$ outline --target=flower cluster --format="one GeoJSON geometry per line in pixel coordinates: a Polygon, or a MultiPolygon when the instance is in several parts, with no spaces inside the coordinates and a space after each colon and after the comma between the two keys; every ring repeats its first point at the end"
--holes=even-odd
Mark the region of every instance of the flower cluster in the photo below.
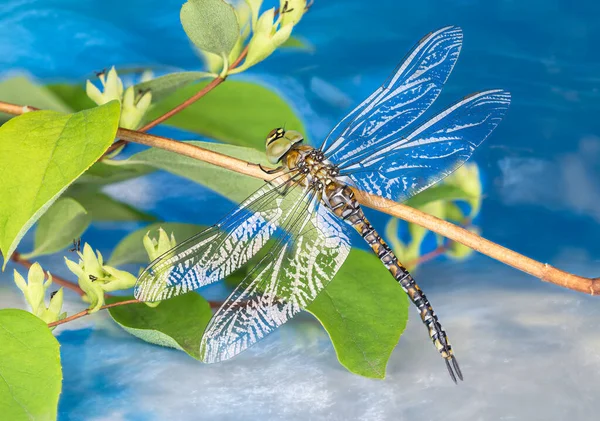
{"type": "MultiPolygon", "coordinates": [[[[240,29],[240,35],[234,47],[227,58],[228,64],[233,63],[243,51],[244,45],[248,45],[248,53],[243,63],[235,68],[226,70],[228,74],[234,74],[242,72],[264,60],[289,39],[294,26],[300,21],[306,10],[307,6],[306,0],[281,0],[278,12],[273,8],[259,14],[263,0],[245,0],[236,2],[235,11],[240,29]]],[[[200,51],[209,70],[214,73],[219,73],[223,66],[224,62],[222,57],[212,52],[200,51]]]]}
{"type": "Polygon", "coordinates": [[[299,22],[306,10],[306,0],[281,0],[280,5],[279,12],[276,20],[274,7],[264,12],[259,16],[259,11],[262,4],[262,0],[246,0],[251,12],[251,19],[252,37],[248,44],[248,53],[242,65],[229,71],[230,74],[239,73],[262,61],[272,54],[276,49],[289,39],[294,26],[299,22]]]}
{"type": "Polygon", "coordinates": [[[168,234],[160,227],[158,231],[159,235],[158,239],[150,237],[150,231],[145,235],[143,239],[143,244],[146,251],[149,257],[149,261],[153,261],[160,256],[169,250],[176,246],[176,242],[173,232],[169,238],[168,234]]]}
{"type": "Polygon", "coordinates": [[[127,289],[133,287],[136,281],[136,277],[128,272],[120,270],[104,264],[103,257],[99,251],[94,252],[92,248],[86,243],[83,248],[83,252],[78,252],[80,259],[77,263],[65,258],[65,261],[68,267],[78,278],[78,283],[80,287],[85,293],[84,300],[90,303],[90,312],[98,311],[104,304],[104,293],[114,291],[127,289]]]}
{"type": "Polygon", "coordinates": [[[26,281],[15,269],[14,274],[14,280],[17,286],[23,293],[25,298],[31,309],[32,313],[47,323],[51,323],[66,318],[66,313],[62,312],[63,298],[63,287],[51,294],[50,302],[47,308],[44,300],[46,292],[52,284],[52,275],[47,271],[47,280],[43,270],[37,262],[30,267],[26,281]]]}
{"type": "Polygon", "coordinates": [[[96,104],[101,105],[114,100],[121,102],[121,108],[120,127],[135,130],[139,127],[145,114],[148,110],[151,104],[153,94],[149,91],[136,94],[133,85],[124,90],[123,83],[113,66],[107,73],[103,72],[97,75],[102,85],[102,91],[89,80],[86,83],[86,92],[89,98],[93,100],[96,104]]]}

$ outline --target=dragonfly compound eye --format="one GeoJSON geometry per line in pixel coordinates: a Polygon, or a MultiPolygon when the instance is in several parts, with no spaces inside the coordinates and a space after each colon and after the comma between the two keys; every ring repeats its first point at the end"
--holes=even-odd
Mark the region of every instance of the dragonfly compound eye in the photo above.
{"type": "Polygon", "coordinates": [[[271,130],[267,136],[266,141],[267,145],[268,145],[278,139],[282,138],[285,134],[285,130],[282,128],[276,128],[272,130],[271,130]]]}

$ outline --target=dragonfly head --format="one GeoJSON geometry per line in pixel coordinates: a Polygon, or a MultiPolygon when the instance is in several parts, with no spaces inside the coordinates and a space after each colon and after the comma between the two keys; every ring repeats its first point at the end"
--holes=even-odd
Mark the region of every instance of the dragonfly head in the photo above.
{"type": "Polygon", "coordinates": [[[285,130],[282,128],[276,128],[269,133],[266,139],[266,152],[268,160],[273,164],[277,164],[290,149],[296,144],[302,142],[304,138],[301,133],[293,130],[285,130]]]}

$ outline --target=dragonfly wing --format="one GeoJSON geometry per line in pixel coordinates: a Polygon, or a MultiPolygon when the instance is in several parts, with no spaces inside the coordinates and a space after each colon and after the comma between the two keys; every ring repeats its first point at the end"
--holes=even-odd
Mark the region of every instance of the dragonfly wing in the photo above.
{"type": "Polygon", "coordinates": [[[188,292],[222,279],[242,266],[258,252],[267,242],[287,213],[291,212],[290,204],[296,190],[302,190],[298,185],[298,177],[282,176],[266,184],[247,199],[234,211],[217,224],[179,244],[152,262],[139,277],[134,290],[135,297],[142,301],[161,301],[188,292]]]}
{"type": "Polygon", "coordinates": [[[214,316],[205,331],[201,343],[200,353],[203,361],[209,363],[217,362],[231,358],[243,351],[284,323],[311,303],[319,293],[336,274],[350,251],[350,240],[337,218],[313,198],[304,201],[288,218],[281,236],[268,253],[240,284],[214,316]]]}
{"type": "Polygon", "coordinates": [[[367,154],[408,126],[424,113],[437,98],[456,62],[462,45],[462,30],[457,27],[446,27],[430,34],[422,39],[412,50],[390,78],[383,85],[342,120],[332,131],[320,148],[333,164],[342,163],[360,154],[367,154]]]}
{"type": "Polygon", "coordinates": [[[493,90],[474,94],[465,98],[422,125],[405,138],[397,138],[394,143],[378,150],[362,161],[346,164],[341,168],[340,175],[349,177],[354,186],[369,193],[396,201],[403,201],[441,180],[459,167],[471,156],[473,152],[490,134],[502,120],[510,104],[510,94],[503,90],[493,90]]]}

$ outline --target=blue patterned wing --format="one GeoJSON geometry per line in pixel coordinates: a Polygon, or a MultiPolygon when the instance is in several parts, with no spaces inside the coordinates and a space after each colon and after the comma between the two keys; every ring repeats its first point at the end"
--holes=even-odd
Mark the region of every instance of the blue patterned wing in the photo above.
{"type": "Polygon", "coordinates": [[[441,180],[462,165],[472,154],[475,148],[485,140],[500,122],[508,109],[510,102],[510,94],[503,90],[491,90],[470,95],[423,124],[405,137],[397,137],[386,146],[375,151],[366,158],[354,161],[350,160],[340,164],[340,175],[348,177],[350,184],[369,193],[399,202],[403,201],[441,180]]]}
{"type": "Polygon", "coordinates": [[[297,206],[288,215],[282,223],[282,229],[274,235],[276,241],[267,254],[251,271],[212,318],[204,333],[200,347],[200,355],[203,362],[212,363],[226,360],[235,356],[270,333],[310,304],[336,274],[350,251],[350,240],[345,230],[349,228],[320,204],[316,195],[312,195],[312,199],[297,202],[297,206]]]}
{"type": "Polygon", "coordinates": [[[179,244],[152,262],[139,277],[134,290],[134,295],[138,300],[150,302],[164,300],[196,289],[222,279],[239,268],[251,259],[269,240],[292,209],[296,202],[301,200],[302,189],[297,182],[298,174],[289,177],[285,175],[269,182],[243,202],[237,209],[215,225],[179,244]]]}
{"type": "Polygon", "coordinates": [[[366,155],[397,136],[397,134],[411,124],[426,111],[439,95],[458,58],[462,43],[462,30],[457,27],[446,27],[424,37],[413,49],[389,79],[377,90],[344,118],[330,133],[320,149],[332,163],[337,164],[366,155]]]}

